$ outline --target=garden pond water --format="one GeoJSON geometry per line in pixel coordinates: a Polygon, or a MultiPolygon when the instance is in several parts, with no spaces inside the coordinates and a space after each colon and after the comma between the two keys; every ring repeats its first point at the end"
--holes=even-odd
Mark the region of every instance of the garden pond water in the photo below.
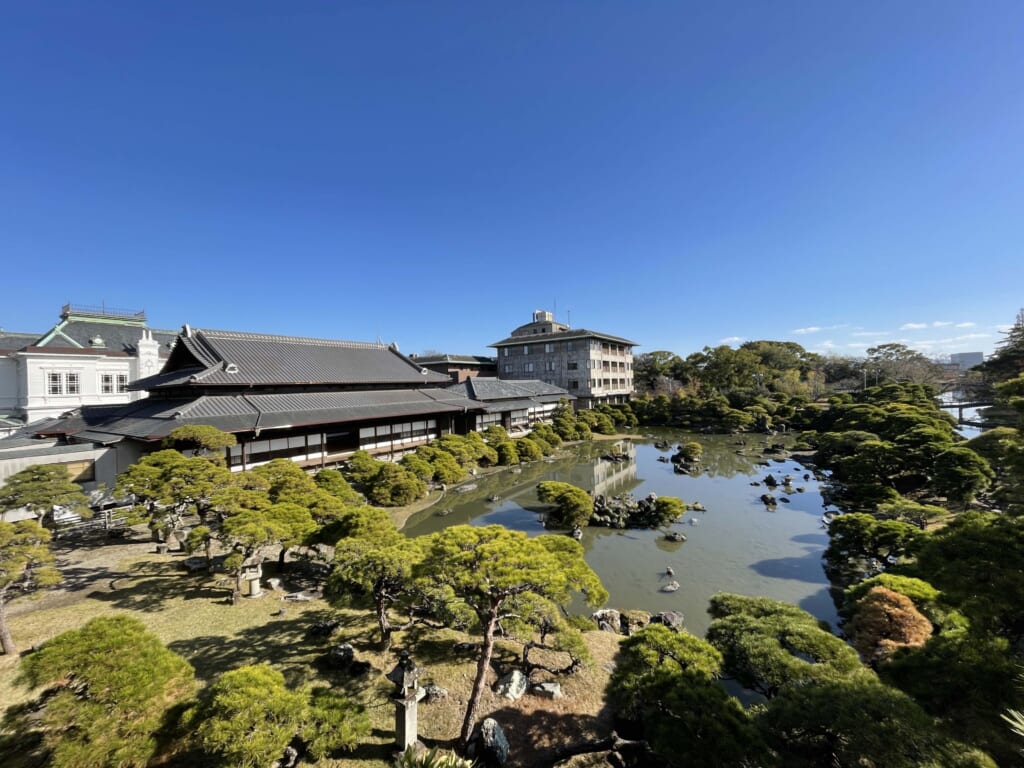
{"type": "Polygon", "coordinates": [[[644,430],[644,437],[579,444],[564,449],[557,457],[478,478],[448,491],[440,502],[410,519],[403,531],[411,536],[425,535],[455,524],[486,525],[497,524],[532,535],[550,532],[543,525],[545,507],[537,500],[536,485],[545,479],[566,482],[607,497],[628,493],[639,499],[653,493],[703,505],[705,511],[690,511],[670,529],[682,532],[688,540],[680,543],[666,541],[664,530],[617,530],[587,526],[582,539],[588,564],[596,571],[611,596],[605,606],[621,610],[640,609],[654,613],[671,610],[684,613],[687,630],[702,636],[711,620],[707,613],[709,598],[718,591],[760,596],[793,603],[835,626],[837,617],[820,559],[829,540],[821,517],[826,510],[818,481],[797,459],[763,452],[775,443],[793,444],[794,437],[754,435],[696,435],[675,430],[644,430]],[[668,460],[679,444],[695,440],[704,447],[699,472],[678,475],[668,460]],[[765,492],[788,500],[769,510],[759,498],[765,492]],[[782,477],[792,475],[793,493],[782,492],[782,477]],[[770,473],[779,481],[779,488],[767,488],[762,481],[770,473]],[[628,458],[617,462],[602,457],[618,451],[628,458]],[[672,579],[680,583],[677,592],[661,591],[672,579]]]}

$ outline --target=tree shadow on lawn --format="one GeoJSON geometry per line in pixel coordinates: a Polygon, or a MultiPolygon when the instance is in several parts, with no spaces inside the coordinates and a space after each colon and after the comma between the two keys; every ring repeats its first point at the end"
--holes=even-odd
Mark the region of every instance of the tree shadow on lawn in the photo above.
{"type": "Polygon", "coordinates": [[[211,680],[225,671],[252,664],[268,663],[284,675],[288,684],[294,686],[309,682],[321,682],[355,697],[368,688],[378,685],[381,670],[371,667],[365,675],[354,676],[344,671],[333,669],[323,661],[332,648],[346,641],[337,634],[327,637],[313,635],[309,629],[319,621],[329,620],[333,614],[327,609],[314,609],[292,616],[286,615],[256,626],[247,627],[231,635],[204,635],[170,642],[167,647],[185,658],[195,667],[197,678],[211,680]]]}
{"type": "Polygon", "coordinates": [[[107,588],[119,578],[123,578],[125,574],[123,570],[106,567],[92,567],[84,566],[69,566],[57,567],[63,579],[58,588],[67,592],[79,592],[86,589],[93,589],[100,586],[107,588]]]}
{"type": "Polygon", "coordinates": [[[570,700],[549,701],[544,699],[534,707],[535,697],[527,696],[517,702],[493,711],[488,715],[500,724],[508,739],[510,746],[510,753],[507,768],[528,768],[553,761],[562,749],[584,741],[605,738],[612,732],[610,711],[606,708],[596,715],[582,714],[559,710],[566,708],[558,705],[570,700]]]}
{"type": "Polygon", "coordinates": [[[191,575],[181,570],[176,562],[159,562],[145,561],[133,565],[125,571],[112,572],[112,578],[103,582],[108,589],[96,589],[87,596],[107,602],[118,608],[143,612],[155,612],[163,609],[168,602],[177,599],[193,600],[200,599],[227,601],[231,595],[233,582],[219,583],[224,579],[205,575],[191,575]]]}

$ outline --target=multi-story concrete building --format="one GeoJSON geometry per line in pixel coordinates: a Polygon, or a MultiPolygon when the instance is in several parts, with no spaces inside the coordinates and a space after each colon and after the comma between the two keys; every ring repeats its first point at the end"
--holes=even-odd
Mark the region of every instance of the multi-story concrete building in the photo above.
{"type": "Polygon", "coordinates": [[[601,402],[627,402],[634,390],[632,349],[637,343],[624,338],[586,329],[575,329],[555,321],[552,312],[536,310],[531,322],[515,329],[508,338],[488,345],[498,350],[498,376],[503,379],[522,380],[539,380],[565,389],[577,398],[576,403],[579,408],[590,408],[601,402]]]}
{"type": "Polygon", "coordinates": [[[145,313],[69,305],[64,306],[58,323],[43,334],[0,333],[0,426],[7,422],[9,432],[24,424],[55,417],[85,405],[111,405],[128,403],[145,396],[144,392],[128,390],[132,380],[157,373],[167,358],[176,336],[174,331],[153,330],[147,327],[145,313]]]}
{"type": "Polygon", "coordinates": [[[981,365],[984,361],[984,357],[982,352],[966,352],[964,353],[954,353],[950,355],[950,362],[960,371],[966,371],[976,366],[981,365]]]}

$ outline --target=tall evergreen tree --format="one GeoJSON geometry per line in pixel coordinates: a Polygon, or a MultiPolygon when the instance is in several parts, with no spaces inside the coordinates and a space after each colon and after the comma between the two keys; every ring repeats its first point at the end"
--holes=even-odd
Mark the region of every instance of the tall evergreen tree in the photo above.
{"type": "Polygon", "coordinates": [[[18,594],[40,587],[51,586],[60,581],[60,573],[52,566],[56,559],[48,546],[50,532],[31,519],[14,523],[0,522],[0,650],[7,655],[16,653],[16,648],[6,620],[6,603],[18,594]]]}

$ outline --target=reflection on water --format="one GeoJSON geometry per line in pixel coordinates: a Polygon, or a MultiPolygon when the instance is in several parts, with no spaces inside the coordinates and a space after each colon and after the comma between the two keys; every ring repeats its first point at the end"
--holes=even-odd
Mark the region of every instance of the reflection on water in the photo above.
{"type": "Polygon", "coordinates": [[[794,603],[834,625],[836,617],[820,559],[828,539],[820,520],[824,508],[817,481],[794,459],[781,460],[763,452],[780,437],[748,436],[741,438],[698,435],[659,429],[645,439],[579,445],[555,461],[539,462],[477,480],[475,489],[463,494],[451,491],[441,503],[411,519],[404,532],[412,536],[428,534],[454,524],[501,525],[533,535],[545,532],[535,486],[544,479],[567,482],[608,497],[628,492],[639,498],[651,493],[703,504],[705,512],[690,512],[672,528],[683,531],[688,539],[685,543],[667,542],[660,531],[587,528],[582,541],[588,562],[600,576],[611,596],[607,605],[616,609],[673,610],[684,613],[688,630],[702,635],[710,621],[706,613],[709,596],[721,591],[763,596],[794,603]],[[696,440],[703,446],[702,471],[688,475],[676,474],[667,459],[678,443],[696,440]],[[788,501],[769,511],[758,498],[767,491],[788,501]],[[682,587],[674,593],[661,592],[669,566],[682,587]],[[769,472],[781,483],[777,489],[767,489],[761,482],[769,472]],[[601,456],[615,452],[616,447],[627,459],[616,463],[601,456]],[[792,491],[784,491],[781,482],[785,475],[793,476],[792,491]],[[670,440],[671,449],[658,450],[654,438],[670,440]],[[445,516],[436,514],[442,508],[452,510],[445,516]]]}

